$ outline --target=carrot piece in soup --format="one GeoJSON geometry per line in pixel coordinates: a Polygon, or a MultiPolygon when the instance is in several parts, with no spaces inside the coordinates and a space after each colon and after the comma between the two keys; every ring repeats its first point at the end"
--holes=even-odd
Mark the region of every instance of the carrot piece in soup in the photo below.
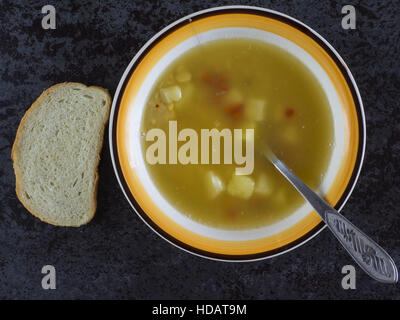
{"type": "Polygon", "coordinates": [[[223,212],[224,217],[231,221],[235,221],[238,217],[238,215],[239,215],[237,211],[233,209],[228,210],[223,212]]]}
{"type": "Polygon", "coordinates": [[[217,74],[209,73],[203,74],[202,79],[202,80],[212,88],[219,91],[220,92],[224,92],[228,90],[228,87],[227,80],[226,76],[217,74]]]}
{"type": "Polygon", "coordinates": [[[243,117],[244,105],[239,103],[240,104],[234,104],[229,106],[225,108],[225,112],[229,115],[236,119],[242,119],[243,117]]]}
{"type": "Polygon", "coordinates": [[[293,108],[286,108],[285,112],[285,116],[288,118],[292,118],[294,114],[295,113],[293,108]]]}

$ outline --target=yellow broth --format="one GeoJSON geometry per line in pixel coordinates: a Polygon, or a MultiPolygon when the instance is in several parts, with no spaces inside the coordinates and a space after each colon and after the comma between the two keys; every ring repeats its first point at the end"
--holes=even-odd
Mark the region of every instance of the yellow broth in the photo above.
{"type": "MultiPolygon", "coordinates": [[[[234,180],[236,164],[162,164],[146,165],[152,179],[162,195],[177,209],[197,222],[216,227],[236,230],[266,226],[283,218],[304,204],[304,200],[276,169],[268,162],[261,152],[264,144],[268,144],[271,148],[306,184],[315,189],[320,185],[331,155],[333,139],[333,121],[327,98],[316,78],[296,57],[277,47],[257,40],[241,39],[225,39],[211,42],[190,50],[174,61],[161,76],[153,87],[145,108],[141,128],[143,153],[153,142],[144,140],[147,131],[153,128],[161,128],[168,134],[169,120],[177,120],[178,131],[184,128],[194,128],[199,136],[201,129],[254,128],[254,170],[247,180],[234,180]]],[[[178,142],[178,147],[185,142],[178,142]]]]}

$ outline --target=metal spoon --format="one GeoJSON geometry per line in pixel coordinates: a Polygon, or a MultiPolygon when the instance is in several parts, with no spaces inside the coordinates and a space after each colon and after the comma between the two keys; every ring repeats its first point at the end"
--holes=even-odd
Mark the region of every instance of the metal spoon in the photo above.
{"type": "Polygon", "coordinates": [[[393,260],[386,251],[351,223],[312,190],[302,181],[280,160],[276,156],[268,147],[264,154],[272,163],[298,191],[311,205],[321,217],[328,227],[351,256],[366,273],[376,280],[385,283],[396,283],[398,280],[398,270],[393,260]]]}

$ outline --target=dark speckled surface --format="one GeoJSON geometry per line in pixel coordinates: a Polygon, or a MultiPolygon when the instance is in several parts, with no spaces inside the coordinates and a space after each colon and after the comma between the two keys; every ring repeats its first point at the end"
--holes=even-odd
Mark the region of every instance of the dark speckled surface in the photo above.
{"type": "Polygon", "coordinates": [[[0,299],[118,299],[388,299],[400,299],[400,286],[379,284],[368,277],[357,267],[356,290],[342,290],[341,285],[341,267],[353,263],[327,229],[301,247],[282,256],[254,263],[226,263],[207,260],[186,253],[161,240],[132,212],[115,179],[106,140],[102,154],[97,214],[91,223],[81,228],[60,228],[45,224],[30,215],[18,201],[14,191],[15,181],[10,154],[17,127],[23,114],[41,92],[53,84],[64,81],[76,81],[106,87],[113,94],[125,68],[138,49],[159,30],[181,16],[210,6],[232,4],[250,4],[278,10],[304,22],[321,34],[338,50],[350,68],[357,82],[364,102],[367,124],[367,147],[364,165],[359,181],[343,212],[357,225],[385,247],[396,262],[400,263],[399,235],[400,225],[399,208],[400,118],[399,113],[400,89],[400,5],[398,1],[300,1],[158,1],[75,1],[0,1],[0,244],[0,299]],[[341,7],[349,2],[357,8],[357,30],[341,29],[341,7]],[[57,290],[43,290],[41,286],[41,267],[47,264],[55,265],[57,273],[57,290]],[[57,30],[41,29],[41,7],[52,3],[57,9],[57,30]]]}

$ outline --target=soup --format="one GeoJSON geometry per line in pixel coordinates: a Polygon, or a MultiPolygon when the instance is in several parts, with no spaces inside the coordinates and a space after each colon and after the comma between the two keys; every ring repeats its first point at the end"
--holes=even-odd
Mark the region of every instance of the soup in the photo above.
{"type": "MultiPolygon", "coordinates": [[[[191,128],[201,136],[201,129],[253,129],[254,136],[242,134],[243,154],[249,138],[254,144],[254,164],[250,174],[237,175],[238,163],[203,164],[199,159],[198,164],[166,163],[146,164],[149,173],[159,191],[172,206],[195,221],[213,227],[238,230],[266,226],[283,218],[304,204],[304,200],[283,176],[269,162],[262,153],[266,144],[307,184],[314,189],[318,188],[327,169],[331,155],[333,140],[333,119],[327,98],[317,79],[296,57],[277,47],[257,40],[243,39],[226,39],[213,41],[191,49],[175,60],[163,73],[153,87],[147,101],[141,124],[143,155],[153,143],[145,137],[152,128],[159,128],[168,134],[172,123],[176,124],[178,131],[185,128],[191,128]]],[[[177,149],[184,145],[186,141],[177,141],[177,149]]],[[[219,147],[223,156],[225,140],[219,147]]]]}

